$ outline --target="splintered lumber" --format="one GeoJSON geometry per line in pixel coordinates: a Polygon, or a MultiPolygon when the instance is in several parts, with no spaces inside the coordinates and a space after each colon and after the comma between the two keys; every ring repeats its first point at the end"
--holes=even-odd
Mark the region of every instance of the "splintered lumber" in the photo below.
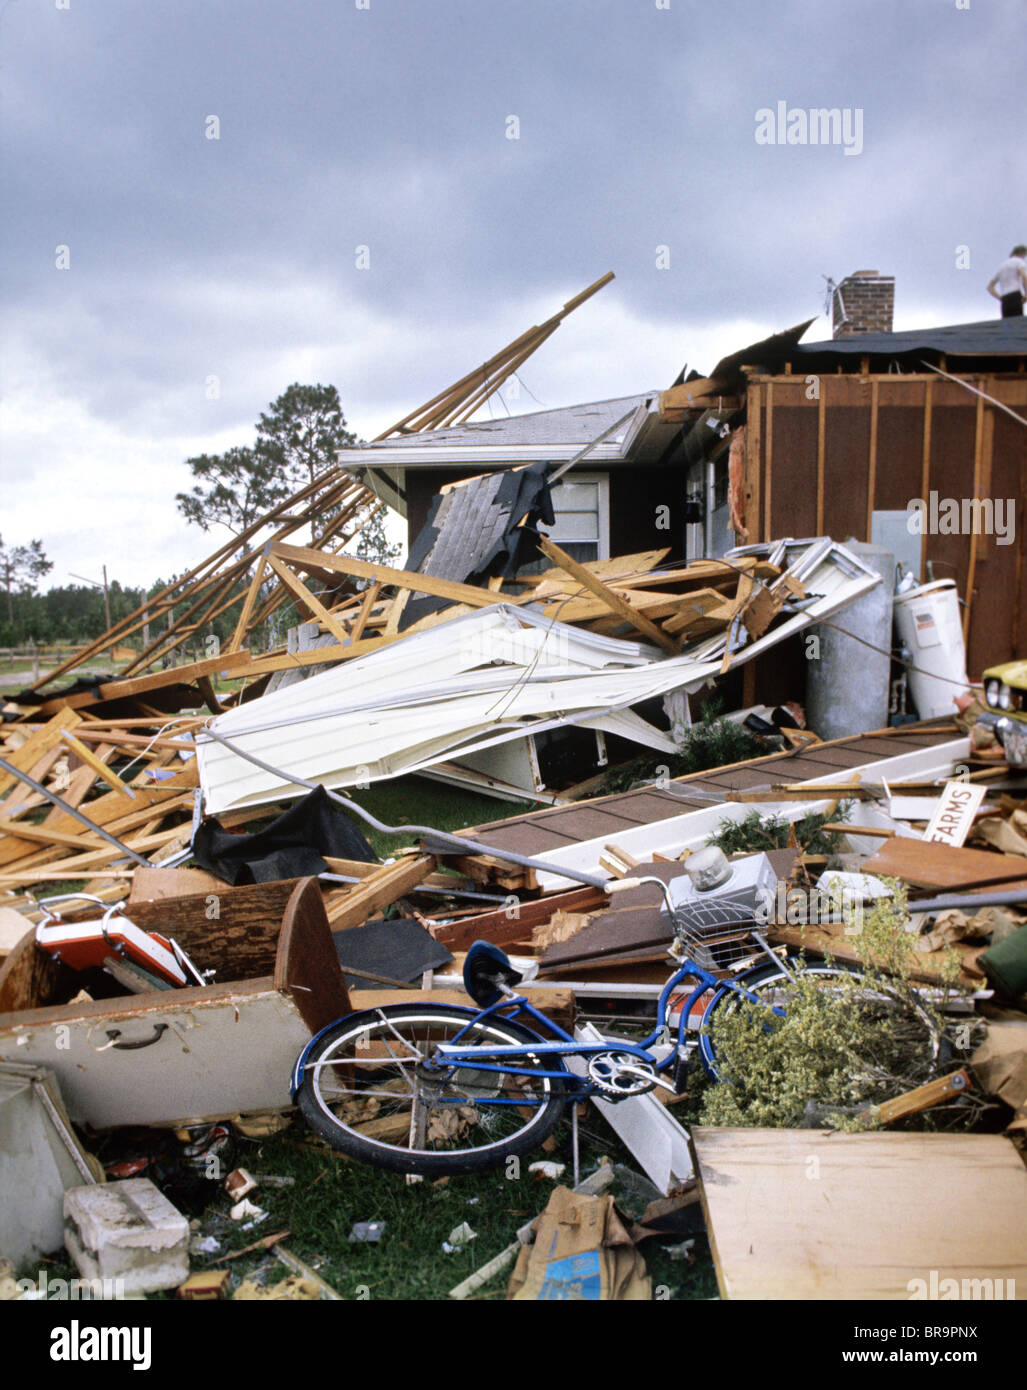
{"type": "Polygon", "coordinates": [[[698,636],[722,627],[730,620],[733,614],[733,602],[716,589],[706,587],[698,589],[679,597],[677,611],[663,623],[664,630],[672,634],[687,631],[689,637],[698,636]]]}
{"type": "Polygon", "coordinates": [[[679,644],[642,614],[638,612],[618,594],[546,537],[540,537],[539,547],[545,555],[605,603],[608,608],[617,613],[649,639],[671,654],[677,655],[679,644]]]}
{"type": "MultiPolygon", "coordinates": [[[[5,760],[20,771],[30,773],[35,763],[61,742],[66,732],[78,726],[82,721],[78,713],[70,712],[66,714],[57,713],[41,728],[34,733],[15,751],[5,756],[5,760]]],[[[0,770],[0,793],[4,793],[19,780],[14,774],[0,770]]]]}
{"type": "Polygon", "coordinates": [[[1002,1135],[933,1133],[846,1133],[812,1130],[715,1129],[696,1127],[691,1130],[708,1232],[722,1298],[744,1300],[874,1300],[1015,1298],[1027,1288],[1027,1171],[1013,1143],[1002,1135]]]}
{"type": "Polygon", "coordinates": [[[390,865],[385,865],[337,898],[333,895],[326,902],[328,919],[333,931],[340,931],[361,925],[371,916],[389,906],[411,889],[421,883],[436,868],[436,861],[432,855],[409,855],[390,865]]]}
{"type": "Polygon", "coordinates": [[[519,903],[433,928],[433,934],[436,940],[454,952],[465,950],[478,938],[499,946],[529,938],[534,928],[549,921],[556,912],[585,912],[605,906],[608,900],[600,888],[585,887],[537,901],[519,903]]]}
{"type": "Polygon", "coordinates": [[[1027,886],[1027,857],[956,847],[935,842],[916,840],[904,836],[891,839],[865,863],[865,873],[896,878],[918,888],[943,890],[980,888],[1008,883],[1013,887],[1027,886]]]}

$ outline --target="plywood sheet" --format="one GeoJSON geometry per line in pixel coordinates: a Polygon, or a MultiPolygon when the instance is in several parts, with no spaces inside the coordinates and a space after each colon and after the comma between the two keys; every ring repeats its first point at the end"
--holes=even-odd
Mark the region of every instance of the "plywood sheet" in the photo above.
{"type": "Polygon", "coordinates": [[[903,837],[896,837],[886,842],[865,864],[865,872],[881,876],[898,878],[919,888],[932,889],[969,889],[991,885],[1008,884],[1018,886],[1020,881],[1027,879],[1027,858],[946,845],[903,837]]]}
{"type": "Polygon", "coordinates": [[[696,1128],[692,1133],[709,1233],[722,1297],[749,1300],[905,1300],[933,1286],[944,1291],[941,1280],[956,1279],[960,1297],[971,1298],[989,1288],[993,1297],[1027,1297],[1027,1170],[1011,1142],[1002,1136],[904,1133],[841,1134],[827,1131],[696,1128]]]}

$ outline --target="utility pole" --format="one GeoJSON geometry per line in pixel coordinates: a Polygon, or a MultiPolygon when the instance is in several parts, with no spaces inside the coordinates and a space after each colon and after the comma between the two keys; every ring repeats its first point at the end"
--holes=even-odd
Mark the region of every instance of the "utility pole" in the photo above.
{"type": "MultiPolygon", "coordinates": [[[[105,563],[102,567],[103,579],[102,584],[86,577],[69,572],[71,577],[79,579],[95,588],[102,588],[104,596],[105,622],[107,633],[111,630],[111,618],[107,569],[105,563]]],[[[110,652],[110,660],[114,661],[114,649],[112,645],[110,652]]]]}

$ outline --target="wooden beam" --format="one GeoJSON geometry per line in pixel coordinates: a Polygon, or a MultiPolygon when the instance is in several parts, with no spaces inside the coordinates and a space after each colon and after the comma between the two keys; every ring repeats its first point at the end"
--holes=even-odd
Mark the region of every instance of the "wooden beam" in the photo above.
{"type": "Polygon", "coordinates": [[[868,456],[868,482],[865,539],[869,544],[872,536],[872,522],[875,499],[879,412],[879,385],[875,376],[871,384],[871,404],[870,433],[868,456]]]}
{"type": "Polygon", "coordinates": [[[758,381],[750,380],[747,391],[747,410],[745,431],[746,457],[746,518],[751,520],[750,543],[758,543],[762,538],[761,525],[762,521],[761,504],[762,393],[758,381]]]}
{"type": "Polygon", "coordinates": [[[265,547],[257,561],[253,576],[232,638],[224,652],[230,654],[241,649],[243,639],[247,630],[263,577],[267,561],[267,547],[265,547]]]}
{"type": "Polygon", "coordinates": [[[679,649],[678,643],[636,610],[621,597],[549,539],[543,536],[539,542],[539,547],[545,555],[603,601],[612,611],[616,612],[645,636],[671,654],[676,655],[679,649]]]}
{"type": "Polygon", "coordinates": [[[278,556],[272,553],[267,558],[267,562],[286,586],[334,637],[339,644],[345,646],[349,641],[349,635],[344,625],[337,620],[321,602],[278,556]]]}
{"type": "Polygon", "coordinates": [[[365,626],[376,601],[381,588],[380,582],[376,578],[365,592],[362,603],[349,632],[349,643],[355,645],[361,639],[365,626]]]}
{"type": "Polygon", "coordinates": [[[377,579],[380,583],[446,598],[455,603],[466,603],[473,607],[487,607],[495,605],[495,596],[478,587],[381,565],[375,562],[358,560],[350,557],[330,555],[317,550],[282,543],[272,547],[274,555],[301,568],[310,567],[367,579],[377,579]]]}
{"type": "Polygon", "coordinates": [[[403,588],[397,593],[390,606],[384,630],[385,636],[395,636],[399,634],[399,625],[401,617],[410,597],[410,588],[403,588]]]}
{"type": "MultiPolygon", "coordinates": [[[[971,528],[969,561],[963,617],[963,634],[964,646],[969,646],[969,630],[973,605],[974,589],[978,551],[978,509],[974,508],[974,523],[971,528]]],[[[976,405],[974,447],[974,487],[973,496],[975,500],[981,497],[981,480],[984,439],[985,411],[985,401],[983,396],[978,396],[976,405]]]]}
{"type": "Polygon", "coordinates": [[[816,503],[816,534],[821,537],[824,533],[824,485],[826,437],[826,396],[827,378],[822,375],[819,385],[817,435],[817,480],[816,503]]]}
{"type": "MultiPolygon", "coordinates": [[[[923,417],[924,421],[923,430],[921,480],[921,496],[926,506],[929,500],[932,418],[934,379],[925,381],[924,394],[923,417]]],[[[926,572],[928,529],[925,526],[921,540],[920,571],[919,579],[923,582],[926,572]]]]}

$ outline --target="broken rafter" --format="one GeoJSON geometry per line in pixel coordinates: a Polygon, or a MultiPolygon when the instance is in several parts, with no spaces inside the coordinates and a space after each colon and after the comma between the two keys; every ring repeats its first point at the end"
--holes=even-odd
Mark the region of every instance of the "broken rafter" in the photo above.
{"type": "Polygon", "coordinates": [[[596,293],[614,278],[613,272],[609,272],[563,305],[560,311],[542,324],[532,327],[481,365],[413,411],[374,439],[375,444],[397,434],[406,434],[439,427],[459,417],[463,420],[488,398],[555,330],[567,315],[596,293]]]}

